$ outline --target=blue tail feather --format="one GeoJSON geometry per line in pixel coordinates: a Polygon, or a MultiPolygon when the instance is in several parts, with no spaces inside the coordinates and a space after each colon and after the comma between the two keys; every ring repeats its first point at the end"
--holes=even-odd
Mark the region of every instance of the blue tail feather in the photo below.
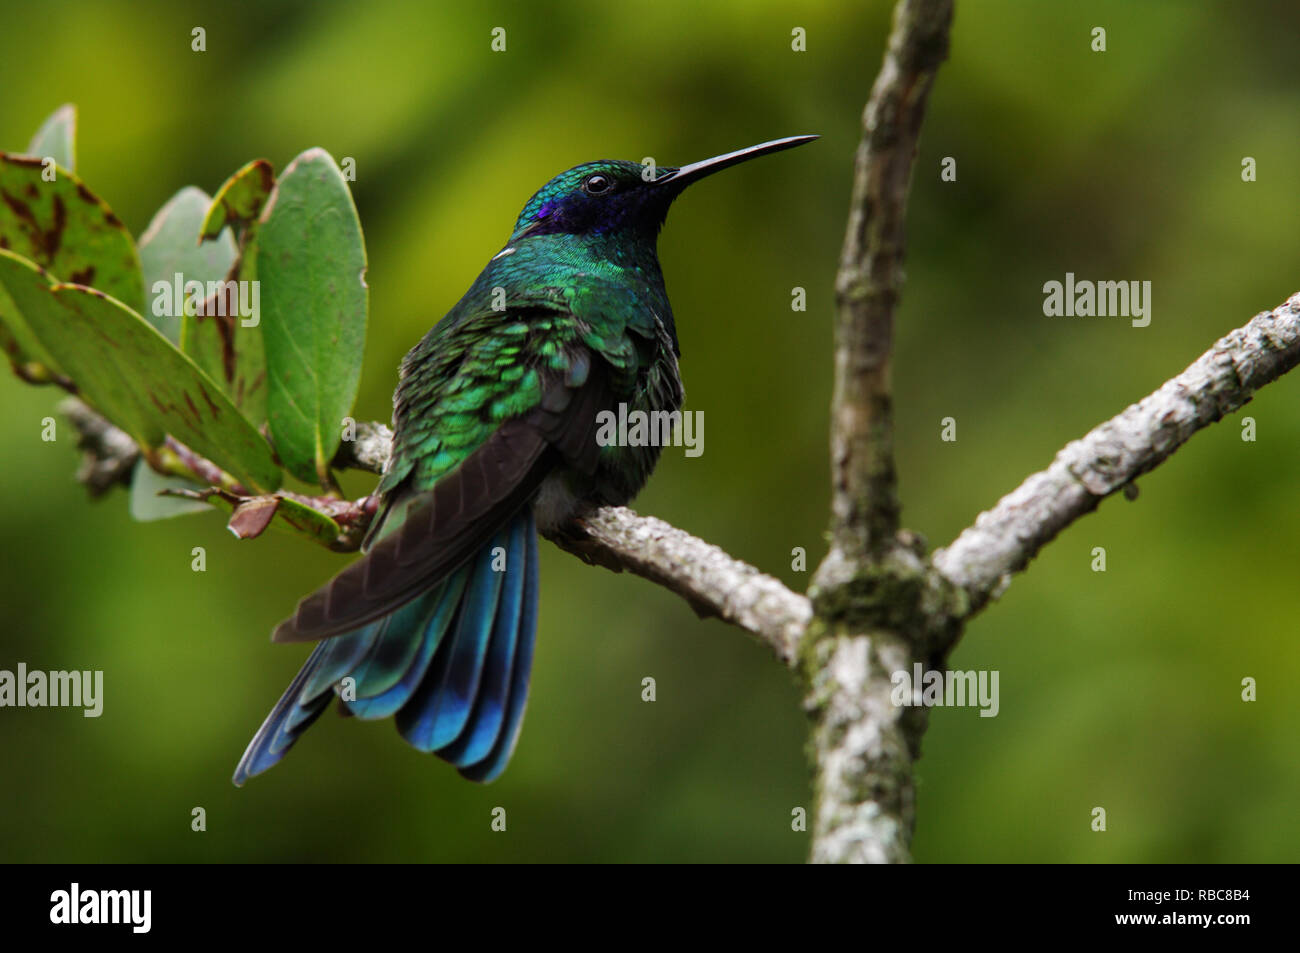
{"type": "Polygon", "coordinates": [[[496,779],[505,769],[512,755],[517,742],[527,700],[535,642],[539,585],[539,564],[535,524],[530,510],[528,517],[528,525],[522,612],[518,627],[517,643],[506,703],[505,723],[489,755],[481,761],[460,769],[460,774],[470,780],[486,783],[496,779]]]}
{"type": "Polygon", "coordinates": [[[536,525],[528,506],[467,564],[398,610],[351,633],[327,639],[319,644],[251,741],[233,776],[237,785],[275,765],[325,709],[342,679],[353,678],[356,697],[344,696],[347,709],[361,719],[374,719],[396,714],[399,731],[414,747],[439,754],[473,780],[490,781],[503,771],[516,741],[526,698],[536,624],[538,578],[536,525]],[[505,549],[505,572],[493,571],[497,546],[505,549]]]}
{"type": "Polygon", "coordinates": [[[468,572],[464,569],[458,571],[434,593],[435,607],[425,626],[423,638],[419,640],[419,651],[409,668],[399,681],[389,689],[372,697],[361,697],[347,704],[352,714],[361,720],[373,720],[393,715],[409,700],[424,678],[434,654],[453,622],[464,588],[468,572]]]}
{"type": "Polygon", "coordinates": [[[378,624],[371,624],[360,630],[336,640],[329,640],[319,645],[304,668],[304,674],[309,667],[312,671],[303,681],[296,695],[296,703],[286,711],[278,732],[269,740],[268,749],[270,753],[282,753],[290,747],[301,733],[315,721],[328,703],[329,689],[353,667],[369,650],[378,632],[378,624]]]}
{"type": "Polygon", "coordinates": [[[444,586],[440,586],[420,596],[378,621],[379,630],[369,651],[347,674],[353,681],[351,698],[357,700],[379,695],[393,687],[411,668],[425,640],[419,633],[425,633],[444,586]]]}
{"type": "Polygon", "coordinates": [[[233,778],[234,783],[239,787],[249,778],[266,770],[277,763],[299,734],[312,724],[328,704],[328,696],[320,703],[303,709],[299,706],[298,697],[303,687],[314,674],[327,646],[323,644],[317,647],[253,738],[241,759],[233,778]],[[298,714],[296,727],[286,726],[289,719],[298,714]]]}
{"type": "Polygon", "coordinates": [[[461,602],[452,638],[436,655],[423,683],[397,717],[398,732],[417,749],[428,752],[436,751],[454,742],[466,728],[482,675],[492,628],[499,604],[504,572],[494,571],[493,564],[497,559],[496,550],[505,549],[507,536],[503,533],[497,535],[475,558],[466,592],[461,602]]]}
{"type": "Polygon", "coordinates": [[[439,756],[458,767],[468,766],[486,758],[494,746],[504,721],[512,667],[518,642],[518,628],[522,613],[527,552],[526,535],[529,527],[521,523],[512,527],[506,557],[506,573],[502,585],[502,591],[491,634],[485,667],[468,724],[455,741],[438,751],[439,756]]]}
{"type": "Polygon", "coordinates": [[[302,686],[298,701],[305,704],[325,692],[346,675],[362,660],[373,644],[379,629],[378,623],[371,623],[356,632],[324,641],[318,645],[313,657],[319,656],[319,661],[311,678],[302,686]]]}

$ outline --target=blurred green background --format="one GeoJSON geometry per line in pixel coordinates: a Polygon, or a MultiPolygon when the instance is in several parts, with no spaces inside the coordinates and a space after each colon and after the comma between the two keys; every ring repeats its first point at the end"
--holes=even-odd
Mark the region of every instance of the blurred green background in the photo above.
{"type": "MultiPolygon", "coordinates": [[[[189,183],[210,191],[255,156],[284,164],[311,145],[357,160],[354,193],[368,240],[371,328],[357,417],[388,420],[399,358],[451,306],[504,240],[523,201],[556,171],[601,156],[679,164],[779,136],[817,131],[822,142],[730,171],[691,191],[672,211],[660,247],[680,330],[689,408],[705,411],[705,455],[668,451],[636,508],[676,523],[804,589],[810,574],[791,571],[791,548],[805,546],[813,569],[825,549],[832,292],[862,106],[879,64],[890,12],[886,2],[574,3],[136,3],[113,0],[0,12],[0,145],[19,151],[45,116],[64,101],[79,105],[79,172],[138,236],[165,199],[189,183]],[[808,312],[790,311],[792,287],[808,289],[808,312]],[[190,52],[193,27],[207,29],[207,53],[190,52]],[[494,26],[507,28],[507,52],[489,50],[494,26]],[[791,52],[793,27],[807,29],[807,53],[791,52]]],[[[791,831],[791,809],[810,804],[800,697],[792,678],[739,631],[696,619],[682,602],[646,582],[592,568],[545,544],[539,651],[523,737],[507,775],[483,788],[402,744],[391,726],[324,717],[280,767],[237,791],[228,778],[245,744],[307,653],[268,642],[269,629],[345,560],[283,535],[238,543],[215,514],[134,525],[121,492],[93,505],[73,477],[78,457],[66,425],[53,445],[38,436],[59,394],[0,379],[1,668],[103,669],[106,703],[98,721],[71,710],[0,709],[0,861],[802,861],[810,835],[791,831]],[[191,547],[207,547],[208,572],[190,571],[191,547]],[[190,831],[192,807],[207,809],[207,832],[190,831]],[[507,808],[507,833],[489,829],[495,806],[507,808]],[[657,679],[658,701],[639,700],[645,676],[657,679]]],[[[917,159],[895,373],[905,523],[940,546],[1070,440],[1152,390],[1232,328],[1300,289],[1296,237],[1300,95],[1291,64],[1300,9],[1273,4],[981,2],[959,3],[951,59],[941,70],[917,159]],[[1043,317],[1042,284],[1070,270],[1081,278],[1152,280],[1153,322],[1043,317]],[[958,442],[939,441],[941,417],[957,417],[958,442]],[[957,157],[958,181],[939,182],[941,157],[957,157]],[[1242,156],[1257,158],[1258,182],[1241,182],[1242,156]],[[1107,28],[1107,52],[1090,51],[1092,27],[1107,28]]],[[[968,631],[952,665],[1001,671],[1001,714],[982,720],[973,709],[935,711],[919,770],[918,861],[1296,861],[1300,642],[1294,617],[1300,554],[1300,379],[1292,374],[1249,404],[1259,440],[1242,442],[1239,417],[1208,430],[1142,483],[1139,501],[1110,500],[1059,538],[968,631]],[[1259,679],[1259,701],[1239,700],[1242,677],[1259,679]],[[1089,831],[1092,807],[1108,809],[1108,832],[1089,831]],[[1107,548],[1108,572],[1089,571],[1092,547],[1107,548]]]]}

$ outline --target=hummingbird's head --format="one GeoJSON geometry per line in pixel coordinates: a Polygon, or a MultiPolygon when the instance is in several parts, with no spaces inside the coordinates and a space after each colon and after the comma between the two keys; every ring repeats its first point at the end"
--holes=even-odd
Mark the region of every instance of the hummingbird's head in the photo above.
{"type": "Polygon", "coordinates": [[[772,141],[678,168],[659,168],[621,160],[600,160],[579,165],[555,177],[532,197],[521,212],[511,242],[529,235],[553,234],[594,235],[622,234],[654,237],[662,225],[672,201],[690,184],[712,173],[755,157],[793,147],[818,138],[814,136],[798,136],[772,141]]]}
{"type": "Polygon", "coordinates": [[[670,200],[653,192],[642,175],[642,166],[634,162],[619,160],[598,160],[574,167],[553,178],[528,201],[516,223],[514,238],[530,235],[565,233],[577,235],[615,233],[647,227],[653,232],[663,223],[670,200]]]}

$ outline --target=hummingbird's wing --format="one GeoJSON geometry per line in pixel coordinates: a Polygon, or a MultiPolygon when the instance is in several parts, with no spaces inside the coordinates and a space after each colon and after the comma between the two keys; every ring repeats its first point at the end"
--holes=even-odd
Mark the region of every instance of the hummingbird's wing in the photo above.
{"type": "Polygon", "coordinates": [[[387,499],[365,555],[300,602],[294,615],[275,630],[274,642],[309,641],[349,632],[398,608],[450,574],[482,548],[531,498],[547,475],[559,464],[592,474],[598,460],[597,414],[611,404],[611,367],[583,342],[583,328],[569,314],[543,309],[476,314],[436,328],[404,361],[396,405],[393,458],[380,486],[387,499]]]}

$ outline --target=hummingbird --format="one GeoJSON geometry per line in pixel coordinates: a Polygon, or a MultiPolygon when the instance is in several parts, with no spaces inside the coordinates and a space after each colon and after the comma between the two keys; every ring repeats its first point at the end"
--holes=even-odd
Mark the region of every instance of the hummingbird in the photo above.
{"type": "Polygon", "coordinates": [[[252,739],[233,775],[236,786],[274,766],[337,695],[343,712],[364,720],[394,716],[399,733],[413,748],[438,755],[471,781],[490,782],[503,772],[516,746],[527,697],[538,618],[538,533],[551,534],[593,507],[626,504],[641,490],[658,460],[659,446],[620,446],[598,438],[598,417],[625,404],[628,410],[677,412],[684,398],[676,327],[657,254],[657,239],[670,206],[688,185],[727,167],[809,142],[815,135],[779,139],[676,168],[605,159],[579,165],[553,178],[526,203],[508,240],[458,302],[404,358],[394,399],[392,452],[376,491],[378,506],[357,560],[299,603],[293,615],[274,630],[272,641],[319,643],[252,739]]]}

